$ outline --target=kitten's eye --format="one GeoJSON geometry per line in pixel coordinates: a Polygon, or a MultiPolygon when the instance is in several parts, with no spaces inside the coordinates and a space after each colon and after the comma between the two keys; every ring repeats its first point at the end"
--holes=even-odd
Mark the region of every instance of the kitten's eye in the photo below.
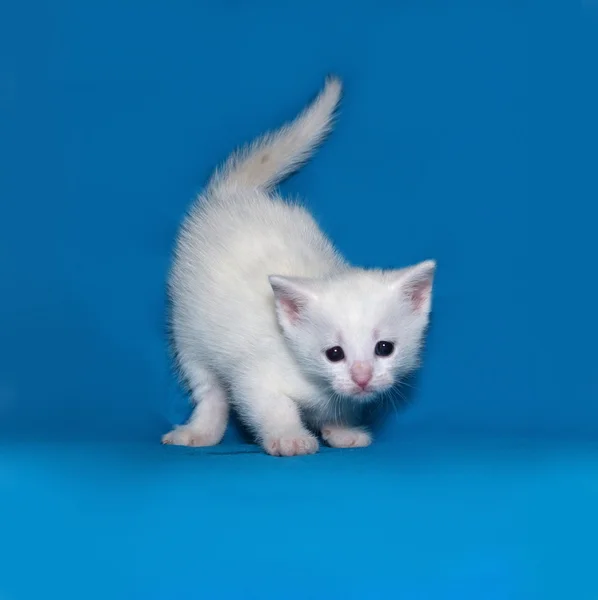
{"type": "Polygon", "coordinates": [[[336,346],[327,350],[325,353],[329,361],[334,362],[338,362],[344,359],[345,355],[343,350],[340,346],[336,346]]]}
{"type": "Polygon", "coordinates": [[[375,350],[375,354],[378,356],[385,357],[389,356],[393,353],[394,349],[394,344],[390,342],[386,341],[381,341],[376,344],[375,350]]]}

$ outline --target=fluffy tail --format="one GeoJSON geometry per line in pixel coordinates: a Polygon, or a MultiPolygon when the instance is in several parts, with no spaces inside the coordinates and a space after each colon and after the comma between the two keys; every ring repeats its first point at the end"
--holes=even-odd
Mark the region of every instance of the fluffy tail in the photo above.
{"type": "Polygon", "coordinates": [[[248,145],[235,152],[215,174],[209,184],[212,189],[223,184],[230,184],[267,190],[271,188],[300,167],[310,156],[331,130],[335,111],[340,99],[342,88],[341,81],[335,77],[328,77],[324,87],[315,100],[295,119],[274,132],[267,133],[248,145]]]}

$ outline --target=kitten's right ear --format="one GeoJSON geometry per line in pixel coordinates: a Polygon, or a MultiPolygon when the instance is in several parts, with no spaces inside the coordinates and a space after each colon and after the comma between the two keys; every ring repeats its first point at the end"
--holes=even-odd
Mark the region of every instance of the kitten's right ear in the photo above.
{"type": "Polygon", "coordinates": [[[296,324],[299,320],[306,305],[315,298],[315,281],[307,278],[286,277],[275,275],[269,275],[269,281],[274,293],[275,300],[278,318],[283,329],[296,324]]]}

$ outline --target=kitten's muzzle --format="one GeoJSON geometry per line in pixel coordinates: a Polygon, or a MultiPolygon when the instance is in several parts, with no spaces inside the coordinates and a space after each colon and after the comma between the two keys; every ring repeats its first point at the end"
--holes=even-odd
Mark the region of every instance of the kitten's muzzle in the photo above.
{"type": "Polygon", "coordinates": [[[366,391],[369,384],[373,376],[373,366],[369,363],[357,361],[352,364],[350,371],[352,381],[363,391],[366,391]]]}

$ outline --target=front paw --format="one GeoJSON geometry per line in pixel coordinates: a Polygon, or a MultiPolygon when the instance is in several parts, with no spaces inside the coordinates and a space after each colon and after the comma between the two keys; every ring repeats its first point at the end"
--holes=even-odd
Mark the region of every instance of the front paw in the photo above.
{"type": "Polygon", "coordinates": [[[317,438],[305,430],[286,434],[269,436],[265,438],[262,445],[265,451],[272,456],[282,456],[286,457],[313,454],[317,452],[319,448],[319,444],[317,438]]]}
{"type": "Polygon", "coordinates": [[[323,439],[332,447],[337,448],[350,448],[365,447],[370,445],[372,441],[371,435],[367,430],[360,428],[352,428],[333,425],[324,427],[321,431],[323,439]]]}

